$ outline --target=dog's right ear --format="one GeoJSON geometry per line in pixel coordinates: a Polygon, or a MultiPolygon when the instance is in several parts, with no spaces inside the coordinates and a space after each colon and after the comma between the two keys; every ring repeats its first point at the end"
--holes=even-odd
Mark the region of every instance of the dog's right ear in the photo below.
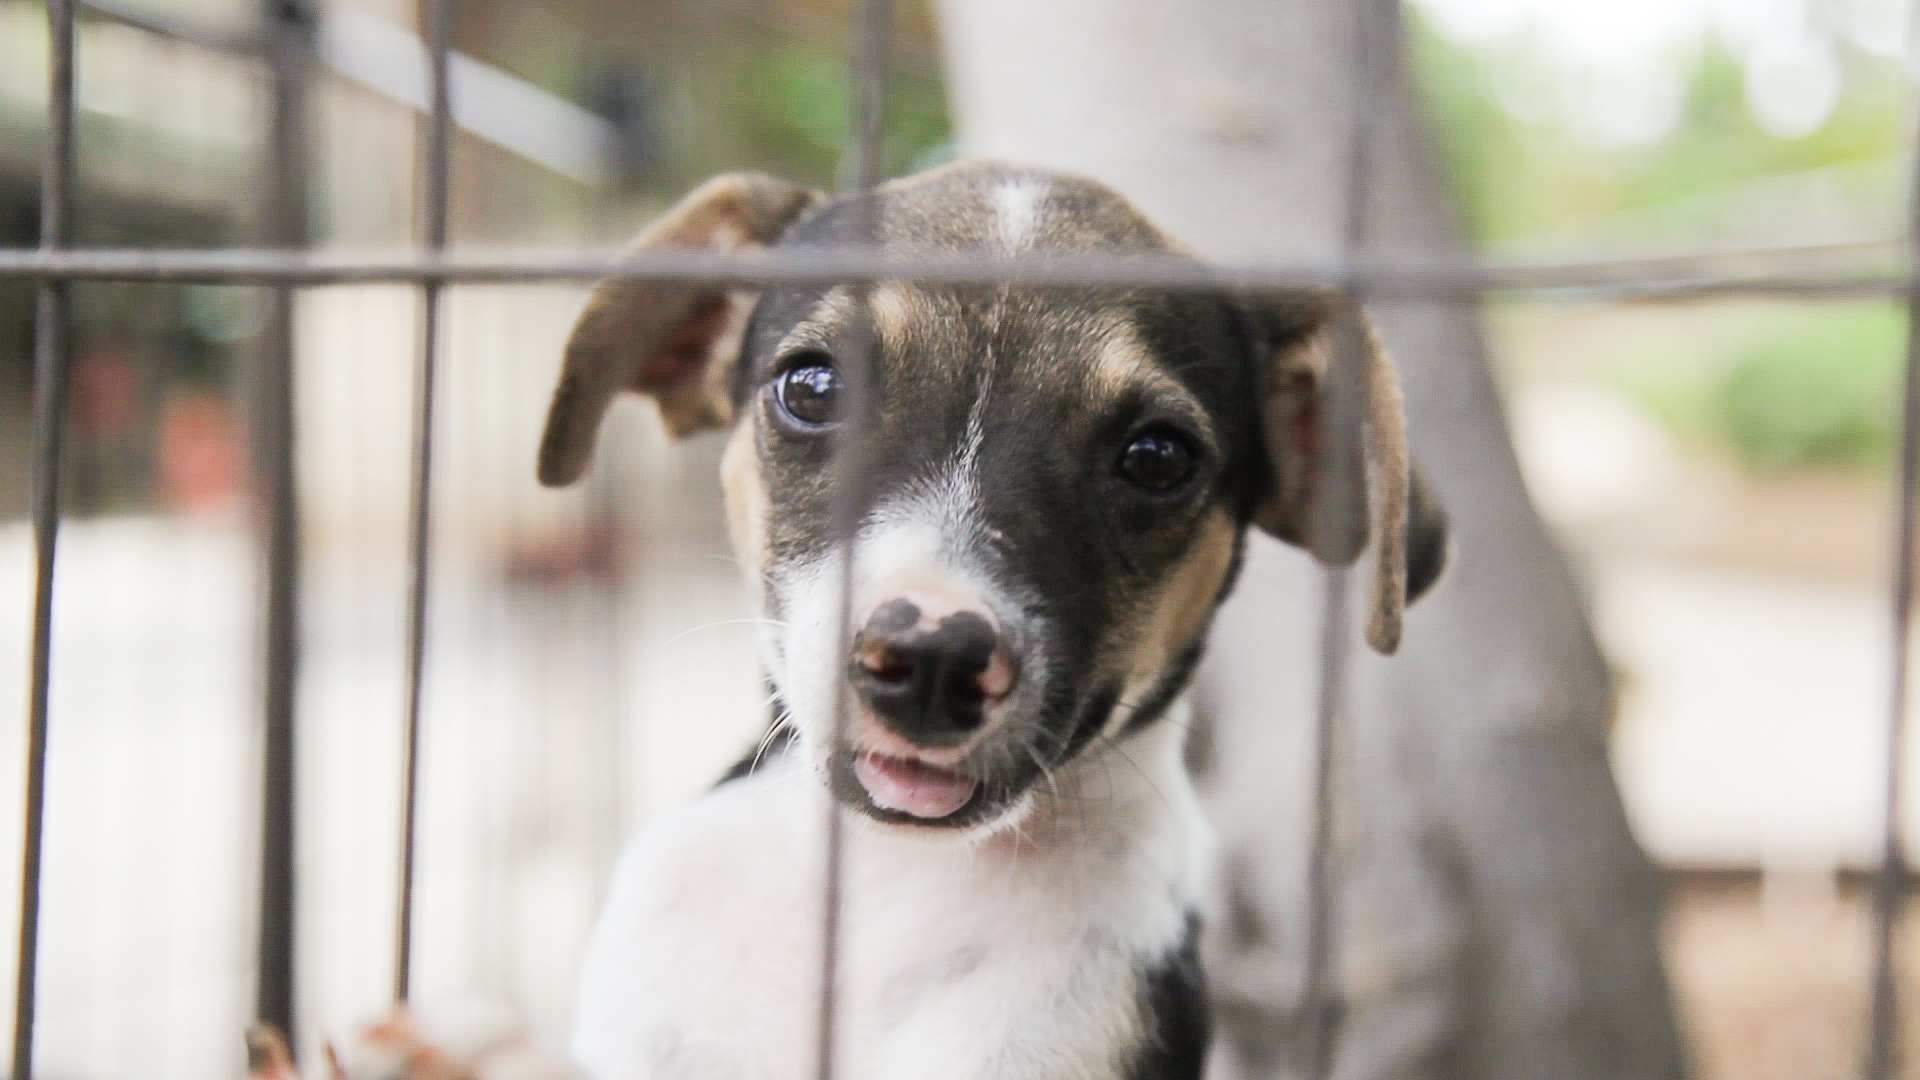
{"type": "Polygon", "coordinates": [[[1408,452],[1400,382],[1363,309],[1331,293],[1279,292],[1255,298],[1252,310],[1260,332],[1264,382],[1263,420],[1273,474],[1272,487],[1254,513],[1254,523],[1273,536],[1309,550],[1324,566],[1350,565],[1371,542],[1375,554],[1366,637],[1378,652],[1391,655],[1399,645],[1404,609],[1433,586],[1447,560],[1447,517],[1408,452]],[[1323,413],[1333,379],[1344,377],[1365,402],[1364,413],[1343,431],[1329,431],[1323,413]],[[1338,456],[1353,482],[1343,490],[1321,492],[1321,474],[1331,456],[1338,456]],[[1334,371],[1341,359],[1357,366],[1352,372],[1334,371]]]}
{"type": "MultiPolygon", "coordinates": [[[[570,335],[539,451],[538,476],[550,488],[571,484],[586,470],[606,407],[620,390],[632,390],[654,398],[668,432],[677,437],[729,422],[731,409],[725,387],[741,347],[744,329],[757,293],[714,285],[649,281],[615,277],[597,284],[570,335]]],[[[731,173],[708,180],[634,240],[627,254],[662,249],[732,252],[768,247],[823,196],[817,191],[759,173],[731,173]]]]}

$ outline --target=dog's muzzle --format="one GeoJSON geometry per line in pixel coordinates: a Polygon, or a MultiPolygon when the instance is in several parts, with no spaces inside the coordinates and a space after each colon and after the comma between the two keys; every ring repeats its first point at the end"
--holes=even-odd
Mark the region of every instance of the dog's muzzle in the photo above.
{"type": "Polygon", "coordinates": [[[933,759],[948,760],[988,724],[992,706],[1005,698],[1014,683],[1014,667],[1000,633],[984,612],[961,609],[933,616],[904,596],[879,606],[856,636],[848,675],[867,712],[903,754],[868,749],[853,762],[854,775],[876,805],[917,819],[943,818],[968,804],[978,787],[977,778],[933,759]]]}
{"type": "Polygon", "coordinates": [[[930,625],[915,602],[899,597],[879,607],[856,637],[850,679],[866,705],[887,729],[920,747],[943,748],[962,744],[984,725],[989,704],[1005,696],[1012,686],[1012,668],[992,623],[981,613],[963,610],[946,615],[930,625]]]}

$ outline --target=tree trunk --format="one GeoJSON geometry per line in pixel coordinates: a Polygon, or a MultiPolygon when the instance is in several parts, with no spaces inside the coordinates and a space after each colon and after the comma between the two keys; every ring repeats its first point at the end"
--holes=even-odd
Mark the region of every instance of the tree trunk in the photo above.
{"type": "MultiPolygon", "coordinates": [[[[1659,880],[1629,832],[1605,750],[1612,687],[1568,569],[1525,495],[1473,306],[1405,303],[1373,309],[1405,379],[1414,448],[1453,519],[1454,563],[1436,591],[1411,612],[1400,654],[1388,661],[1356,650],[1337,756],[1333,1075],[1340,1077],[1609,1078],[1656,1080],[1685,1072],[1658,949],[1659,880]]],[[[1342,190],[1357,2],[1346,0],[942,0],[943,30],[955,110],[965,151],[1082,171],[1119,187],[1174,234],[1210,255],[1335,256],[1348,197],[1342,190]]],[[[1218,1024],[1214,1076],[1299,1075],[1304,1069],[1305,874],[1309,832],[1319,574],[1303,556],[1256,536],[1240,588],[1221,612],[1195,695],[1200,714],[1193,757],[1222,842],[1222,876],[1205,941],[1218,1024]]],[[[1376,103],[1367,232],[1376,253],[1459,256],[1468,247],[1398,56],[1386,100],[1376,103]]]]}

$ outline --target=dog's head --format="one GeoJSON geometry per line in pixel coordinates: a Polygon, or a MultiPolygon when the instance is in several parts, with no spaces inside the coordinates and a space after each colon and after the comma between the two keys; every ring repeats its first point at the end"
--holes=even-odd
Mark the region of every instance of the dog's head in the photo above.
{"type": "MultiPolygon", "coordinates": [[[[1397,646],[1403,605],[1433,582],[1444,556],[1444,522],[1407,461],[1397,382],[1358,310],[1317,292],[1245,296],[1116,288],[950,287],[884,281],[870,289],[792,285],[758,292],[612,279],[598,286],[571,337],[540,454],[541,481],[566,485],[583,472],[608,401],[623,388],[653,396],[671,433],[731,428],[722,468],[733,536],[768,620],[763,656],[805,749],[842,801],[882,821],[923,826],[988,826],[1017,817],[1037,781],[1094,745],[1148,725],[1176,697],[1197,660],[1214,608],[1233,582],[1245,529],[1251,524],[1344,566],[1372,542],[1377,557],[1367,637],[1382,652],[1397,646]],[[858,526],[848,653],[840,652],[841,550],[835,516],[835,441],[850,434],[848,357],[871,342],[867,418],[858,431],[869,508],[858,526]],[[1372,410],[1339,444],[1322,448],[1321,391],[1341,332],[1359,342],[1372,410]],[[1353,490],[1315,491],[1320,453],[1348,454],[1353,490]],[[833,739],[836,694],[851,697],[844,739],[833,739]]],[[[852,244],[866,228],[895,253],[1171,253],[1172,244],[1114,191],[1080,177],[987,163],[962,163],[880,186],[868,211],[762,175],[729,175],[707,183],[637,239],[635,248],[734,249],[852,244]]]]}

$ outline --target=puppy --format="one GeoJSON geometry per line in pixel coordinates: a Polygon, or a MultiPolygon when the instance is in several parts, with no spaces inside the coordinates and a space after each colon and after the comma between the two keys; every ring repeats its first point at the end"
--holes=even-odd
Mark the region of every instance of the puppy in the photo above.
{"type": "MultiPolygon", "coordinates": [[[[539,479],[564,486],[584,473],[607,405],[622,390],[651,397],[673,435],[726,431],[722,475],[732,535],[763,616],[760,652],[780,705],[766,744],[708,795],[656,821],[622,855],[580,979],[572,1056],[594,1080],[802,1080],[816,1071],[828,799],[847,823],[837,984],[836,1075],[859,1079],[1198,1078],[1209,1032],[1195,941],[1209,835],[1182,763],[1182,694],[1216,607],[1233,583],[1246,531],[1254,526],[1341,565],[1374,548],[1366,637],[1383,653],[1397,646],[1403,606],[1434,582],[1445,553],[1444,520],[1407,460],[1397,381],[1357,309],[1309,291],[1242,296],[1129,288],[947,287],[888,280],[870,288],[784,285],[757,292],[611,278],[597,287],[571,336],[540,452],[539,479]],[[835,443],[851,431],[849,363],[870,342],[869,421],[859,430],[869,507],[857,524],[848,652],[838,632],[844,559],[835,522],[835,443]],[[1322,447],[1321,390],[1339,334],[1360,327],[1370,410],[1349,440],[1322,447]],[[1319,454],[1348,454],[1365,480],[1350,490],[1317,491],[1319,454]],[[836,698],[845,695],[845,730],[835,733],[836,698]]],[[[966,161],[879,186],[865,215],[855,204],[760,174],[723,175],[698,189],[636,240],[634,251],[797,249],[853,244],[867,227],[892,254],[1173,254],[1179,247],[1112,190],[1077,175],[966,161]]]]}
{"type": "MultiPolygon", "coordinates": [[[[1254,526],[1341,566],[1373,546],[1366,638],[1382,653],[1397,647],[1404,606],[1436,581],[1446,550],[1444,518],[1407,459],[1397,380],[1357,308],[1306,290],[1247,296],[1125,288],[784,286],[759,292],[613,278],[597,286],[570,337],[539,454],[541,482],[565,486],[585,472],[604,412],[622,390],[653,398],[670,433],[729,432],[721,471],[731,530],[764,622],[759,651],[780,705],[767,739],[708,795],[657,820],[622,855],[580,976],[570,1067],[538,1057],[507,1022],[397,1014],[326,1059],[328,1080],[561,1080],[809,1080],[818,1070],[828,813],[845,822],[835,1008],[835,1075],[853,1080],[1198,1080],[1209,1034],[1195,917],[1209,864],[1209,834],[1182,761],[1183,693],[1216,608],[1233,584],[1247,530],[1254,526]],[[836,440],[859,438],[868,508],[856,526],[848,638],[840,636],[845,553],[836,524],[836,440]],[[1322,424],[1322,391],[1344,332],[1357,332],[1369,412],[1351,431],[1322,424]],[[867,422],[849,416],[849,363],[867,348],[867,422]],[[1322,492],[1316,483],[1324,454],[1344,455],[1358,484],[1322,492]]],[[[833,247],[873,234],[893,254],[1174,255],[1178,247],[1112,190],[1076,175],[967,161],[879,186],[868,209],[763,175],[724,175],[699,188],[635,241],[634,251],[833,247]]],[[[263,1033],[252,1044],[256,1080],[294,1080],[282,1044],[263,1033]]]]}

